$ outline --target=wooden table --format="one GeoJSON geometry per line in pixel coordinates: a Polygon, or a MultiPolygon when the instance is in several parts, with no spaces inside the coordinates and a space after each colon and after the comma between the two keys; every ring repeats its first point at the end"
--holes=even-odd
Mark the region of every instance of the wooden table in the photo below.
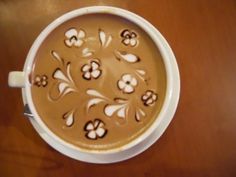
{"type": "Polygon", "coordinates": [[[61,1],[53,0],[49,1],[27,0],[1,0],[0,5],[0,102],[0,177],[7,177],[17,176],[24,177],[44,177],[67,176],[94,177],[196,177],[232,177],[236,176],[236,51],[236,0],[230,0],[148,0],[144,1],[140,0],[88,1],[61,1]],[[111,5],[124,8],[139,14],[148,20],[160,30],[170,44],[176,56],[180,71],[181,79],[181,95],[179,105],[173,120],[164,135],[148,150],[132,159],[119,163],[107,165],[98,165],[83,163],[69,158],[59,153],[50,147],[41,139],[27,119],[23,115],[23,105],[21,99],[21,93],[19,89],[10,89],[7,85],[8,71],[22,69],[27,53],[34,40],[43,28],[56,18],[68,11],[88,5],[111,5]]]}

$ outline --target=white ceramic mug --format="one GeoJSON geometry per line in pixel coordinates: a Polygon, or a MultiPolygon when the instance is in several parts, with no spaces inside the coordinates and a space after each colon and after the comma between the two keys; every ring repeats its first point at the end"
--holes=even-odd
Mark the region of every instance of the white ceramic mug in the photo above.
{"type": "Polygon", "coordinates": [[[22,88],[22,95],[25,106],[25,114],[31,119],[29,119],[39,134],[47,143],[60,152],[72,158],[86,162],[97,163],[111,163],[124,160],[132,157],[142,152],[150,146],[160,137],[167,127],[172,119],[178,103],[180,88],[180,81],[178,67],[173,52],[164,38],[156,28],[140,16],[123,9],[105,6],[94,6],[90,7],[87,7],[75,10],[65,14],[55,20],[42,31],[33,44],[27,56],[23,71],[14,71],[9,73],[8,83],[10,87],[18,87],[22,88]],[[129,143],[119,148],[102,151],[86,151],[63,140],[55,134],[43,123],[34,106],[31,93],[30,84],[28,79],[32,69],[32,65],[37,51],[42,43],[47,37],[50,32],[63,23],[73,18],[86,14],[93,14],[96,13],[101,13],[117,15],[129,20],[141,27],[152,39],[159,49],[164,61],[167,77],[167,86],[165,99],[161,110],[158,116],[152,125],[142,134],[137,138],[129,143]]]}

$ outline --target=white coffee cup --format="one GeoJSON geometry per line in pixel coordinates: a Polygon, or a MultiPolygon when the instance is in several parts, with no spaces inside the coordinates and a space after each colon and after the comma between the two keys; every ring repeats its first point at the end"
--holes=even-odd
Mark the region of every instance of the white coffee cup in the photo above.
{"type": "Polygon", "coordinates": [[[133,13],[123,9],[106,6],[94,6],[90,7],[87,7],[75,10],[65,14],[55,20],[42,31],[33,44],[27,56],[23,71],[14,71],[9,73],[8,82],[9,86],[22,88],[22,95],[25,108],[25,113],[41,137],[50,145],[61,153],[78,160],[94,163],[111,163],[124,160],[132,157],[140,153],[152,145],[163,133],[172,119],[177,107],[180,91],[180,81],[178,68],[174,54],[164,38],[156,28],[143,18],[133,13]],[[37,112],[33,103],[31,92],[31,85],[28,79],[32,69],[32,65],[37,51],[42,43],[47,37],[51,31],[52,31],[61,24],[75,17],[87,14],[92,14],[94,13],[101,13],[117,15],[129,20],[141,27],[152,39],[160,51],[163,58],[167,76],[167,86],[165,99],[161,110],[158,116],[152,125],[142,134],[137,138],[129,143],[118,148],[102,151],[85,150],[78,147],[63,140],[50,130],[41,119],[37,112]]]}

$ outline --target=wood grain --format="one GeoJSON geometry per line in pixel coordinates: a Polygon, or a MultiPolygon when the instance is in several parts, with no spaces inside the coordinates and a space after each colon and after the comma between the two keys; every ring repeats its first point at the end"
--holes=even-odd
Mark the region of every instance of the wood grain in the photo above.
{"type": "Polygon", "coordinates": [[[26,177],[53,177],[57,176],[106,177],[126,177],[130,176],[141,177],[214,177],[236,177],[236,95],[236,0],[221,0],[152,0],[146,1],[138,0],[134,1],[128,0],[89,1],[44,0],[46,1],[28,0],[1,0],[0,5],[0,67],[1,71],[0,82],[0,176],[5,177],[17,176],[26,177]],[[88,5],[111,5],[124,8],[143,16],[159,29],[169,42],[176,56],[181,76],[181,96],[178,109],[172,122],[162,137],[149,149],[140,155],[124,162],[107,165],[97,165],[84,163],[70,159],[52,149],[40,138],[27,119],[23,115],[23,107],[20,90],[7,88],[7,76],[9,71],[22,69],[27,52],[40,31],[53,20],[68,11],[88,5]]]}

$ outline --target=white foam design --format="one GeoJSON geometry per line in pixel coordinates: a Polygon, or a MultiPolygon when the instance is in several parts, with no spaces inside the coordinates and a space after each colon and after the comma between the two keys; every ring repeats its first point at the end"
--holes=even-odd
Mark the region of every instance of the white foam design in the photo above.
{"type": "Polygon", "coordinates": [[[107,99],[107,97],[106,97],[97,91],[93,89],[88,89],[86,92],[87,94],[93,96],[102,98],[107,99]]]}
{"type": "Polygon", "coordinates": [[[121,118],[125,118],[126,116],[125,111],[126,113],[126,107],[125,106],[123,107],[119,110],[118,109],[117,116],[121,118]]]}
{"type": "MultiPolygon", "coordinates": [[[[86,33],[83,29],[69,28],[64,34],[65,39],[64,40],[65,46],[70,48],[75,47],[82,47],[77,51],[81,52],[80,57],[88,57],[83,59],[87,59],[88,62],[83,65],[81,69],[83,73],[82,77],[90,83],[93,79],[98,79],[104,73],[103,69],[107,66],[101,66],[102,60],[94,58],[96,51],[88,47],[87,43],[94,42],[98,45],[100,44],[99,50],[104,50],[112,44],[113,36],[102,29],[98,29],[98,35],[88,37],[86,33]]],[[[122,45],[122,48],[113,51],[114,58],[120,61],[124,61],[124,63],[130,66],[134,70],[130,73],[124,73],[120,77],[120,79],[116,82],[121,94],[133,94],[142,81],[147,83],[146,71],[141,68],[137,69],[135,62],[136,63],[140,61],[140,56],[131,52],[133,51],[127,51],[138,44],[137,34],[130,29],[124,30],[119,38],[122,45]],[[127,47],[125,50],[123,47],[127,47]]],[[[110,117],[114,116],[126,120],[130,114],[135,117],[136,121],[142,121],[142,118],[146,116],[146,113],[136,105],[131,105],[132,101],[125,96],[128,99],[118,98],[112,98],[106,97],[106,93],[103,94],[92,88],[87,90],[86,89],[86,94],[92,98],[89,98],[86,106],[88,111],[95,105],[102,104],[104,112],[104,116],[110,117]],[[134,111],[134,115],[130,111],[134,111]]],[[[56,51],[52,50],[51,53],[54,59],[60,62],[63,68],[59,68],[54,72],[53,77],[56,81],[52,87],[53,89],[58,88],[57,92],[52,94],[57,97],[51,100],[55,101],[69,93],[79,91],[76,87],[75,83],[71,74],[71,66],[70,62],[66,63],[64,59],[56,51]]],[[[104,127],[106,124],[99,119],[95,119],[94,121],[88,121],[84,130],[87,131],[86,137],[90,139],[96,139],[105,135],[107,131],[104,127]]],[[[66,126],[72,126],[74,123],[74,111],[70,112],[64,116],[66,126]]],[[[153,101],[157,99],[157,95],[153,95],[151,100],[145,100],[141,97],[144,104],[151,105],[153,101]]],[[[141,99],[137,97],[136,99],[141,99]]]]}
{"type": "Polygon", "coordinates": [[[112,36],[111,35],[107,35],[102,29],[99,29],[99,38],[101,45],[101,46],[105,48],[108,47],[112,40],[112,36]]]}
{"type": "Polygon", "coordinates": [[[142,118],[146,116],[146,113],[140,108],[138,108],[135,113],[135,117],[136,121],[140,122],[142,119],[142,118]]]}
{"type": "Polygon", "coordinates": [[[68,84],[64,82],[61,82],[59,85],[59,92],[62,93],[66,88],[67,86],[68,88],[68,84]]]}
{"type": "Polygon", "coordinates": [[[92,130],[88,133],[88,135],[87,136],[91,139],[96,139],[96,131],[92,130]]]}
{"type": "Polygon", "coordinates": [[[117,98],[114,100],[118,103],[122,104],[127,103],[127,100],[125,99],[117,98]]]}
{"type": "Polygon", "coordinates": [[[98,98],[93,98],[95,99],[90,99],[88,102],[87,106],[87,110],[88,110],[93,106],[99,104],[99,103],[104,101],[104,99],[98,98]]]}
{"type": "Polygon", "coordinates": [[[138,82],[136,78],[130,74],[125,74],[120,78],[122,79],[118,80],[118,85],[117,85],[119,89],[123,91],[123,93],[125,93],[129,94],[135,91],[135,87],[137,86],[138,82]]]}
{"type": "Polygon", "coordinates": [[[146,73],[144,70],[139,69],[135,70],[140,74],[144,76],[146,73]]]}
{"type": "Polygon", "coordinates": [[[63,96],[71,92],[76,91],[75,88],[73,80],[70,74],[70,64],[71,63],[67,64],[67,76],[60,70],[62,69],[58,69],[54,72],[53,77],[59,81],[58,87],[59,91],[59,97],[63,96]]]}
{"type": "Polygon", "coordinates": [[[55,59],[60,62],[62,62],[62,60],[58,53],[53,50],[52,49],[51,53],[54,59],[55,59]]]}
{"type": "Polygon", "coordinates": [[[67,65],[67,74],[68,78],[73,85],[74,83],[74,82],[71,76],[70,71],[71,64],[69,62],[67,65]]]}
{"type": "Polygon", "coordinates": [[[118,110],[124,106],[122,105],[107,105],[104,110],[105,114],[109,117],[110,117],[118,110]]]}
{"type": "Polygon", "coordinates": [[[66,82],[70,82],[68,79],[60,69],[58,69],[54,72],[53,76],[54,78],[65,81],[66,82]]]}
{"type": "Polygon", "coordinates": [[[116,57],[118,57],[118,58],[126,61],[130,63],[135,63],[140,61],[139,57],[134,54],[128,53],[124,51],[115,51],[116,57]]]}
{"type": "Polygon", "coordinates": [[[105,133],[105,129],[103,128],[99,128],[96,130],[96,134],[100,137],[102,137],[105,133]]]}
{"type": "Polygon", "coordinates": [[[109,35],[106,43],[105,46],[106,47],[111,43],[112,39],[111,35],[110,37],[109,35]]]}
{"type": "Polygon", "coordinates": [[[99,35],[100,41],[102,46],[105,46],[106,35],[104,31],[100,30],[99,31],[99,35]]]}
{"type": "MultiPolygon", "coordinates": [[[[52,76],[53,76],[53,78],[57,80],[57,82],[53,84],[49,91],[49,97],[52,101],[56,101],[63,96],[72,92],[75,92],[77,89],[75,85],[70,72],[71,68],[71,64],[69,61],[66,65],[66,73],[63,72],[61,68],[57,68],[54,72],[52,76]],[[52,94],[54,89],[57,88],[59,92],[55,98],[55,93],[53,97],[52,94]]],[[[53,57],[59,60],[64,67],[64,62],[62,58],[61,58],[59,54],[54,51],[53,51],[50,53],[54,56],[53,57]]]]}
{"type": "Polygon", "coordinates": [[[71,112],[64,115],[63,118],[67,121],[65,123],[67,127],[71,127],[73,125],[74,121],[74,111],[71,111],[71,112]]]}
{"type": "Polygon", "coordinates": [[[84,48],[82,51],[82,55],[83,57],[87,57],[92,56],[94,51],[93,51],[88,48],[84,48]]]}

